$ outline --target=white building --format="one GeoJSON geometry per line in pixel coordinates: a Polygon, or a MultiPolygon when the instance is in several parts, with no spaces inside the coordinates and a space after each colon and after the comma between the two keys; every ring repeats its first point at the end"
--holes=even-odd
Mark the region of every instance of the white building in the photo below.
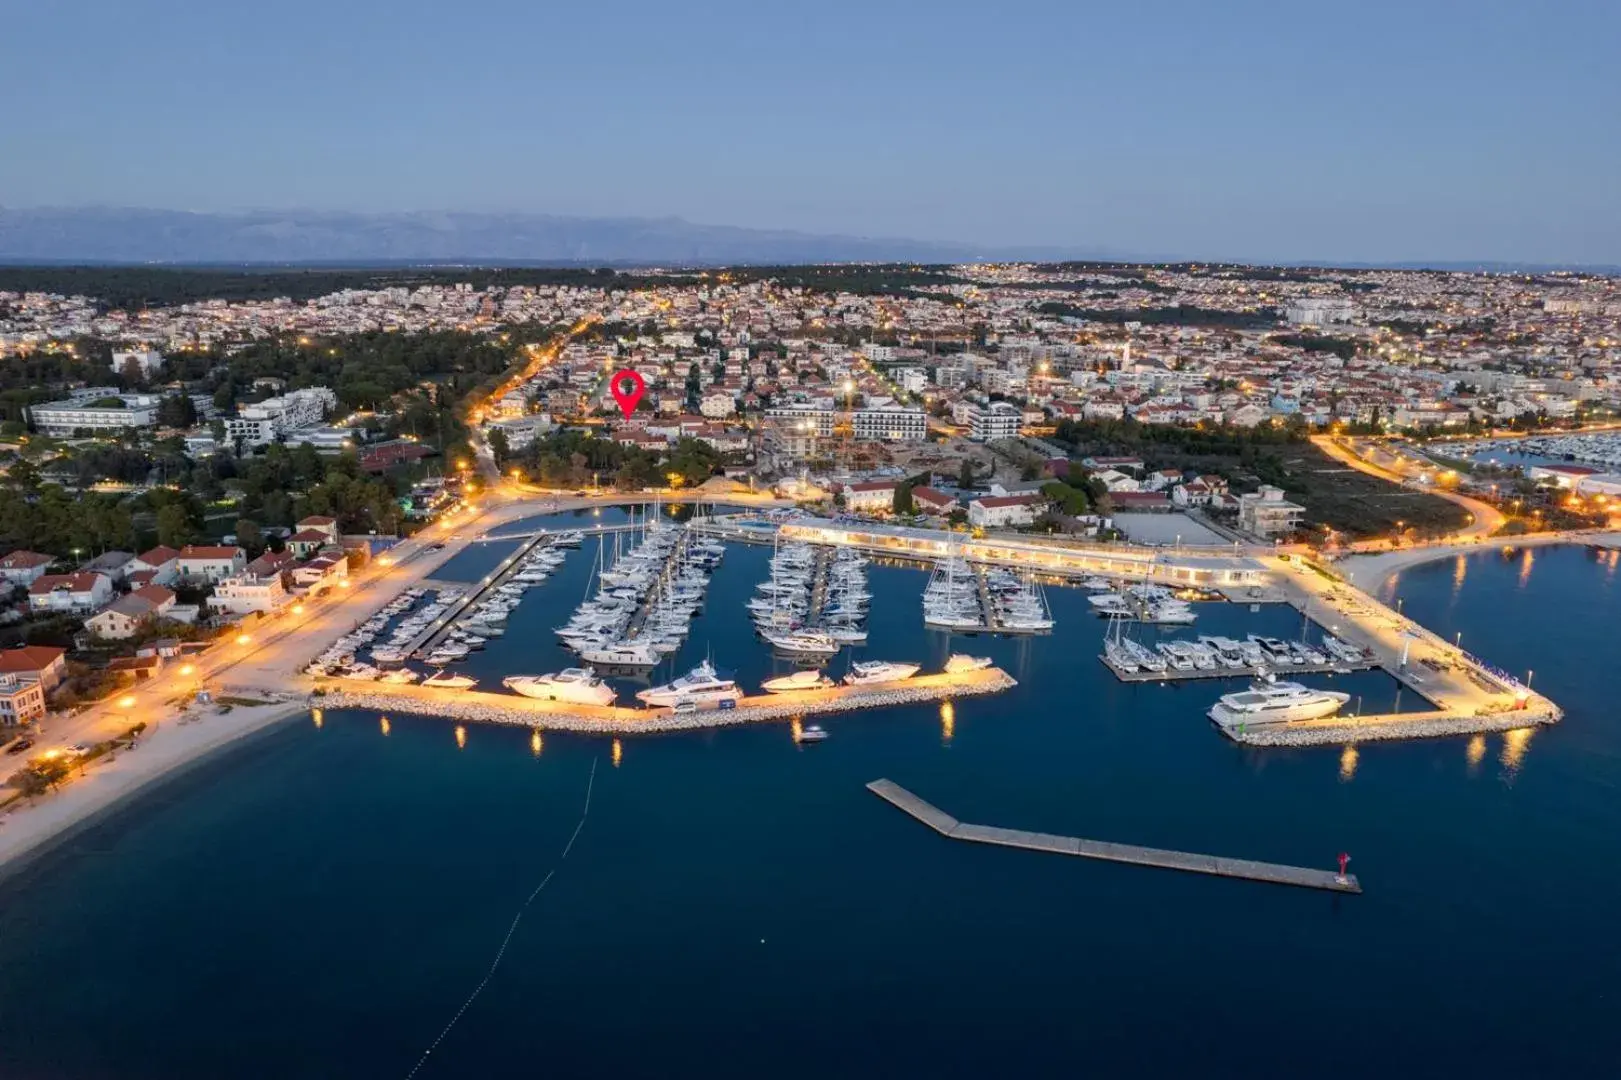
{"type": "Polygon", "coordinates": [[[241,437],[246,445],[255,447],[266,445],[294,430],[318,426],[338,403],[334,392],[322,386],[293,391],[255,403],[240,405],[236,416],[225,418],[226,436],[231,440],[241,437]]]}
{"type": "Polygon", "coordinates": [[[1328,297],[1307,297],[1297,299],[1285,307],[1285,317],[1290,324],[1320,326],[1352,322],[1357,316],[1357,306],[1347,299],[1328,297]]]}
{"type": "Polygon", "coordinates": [[[714,419],[723,419],[732,415],[735,410],[735,400],[729,392],[712,392],[705,395],[700,402],[699,411],[704,417],[714,419]]]}
{"type": "Polygon", "coordinates": [[[268,613],[276,610],[289,598],[279,572],[262,577],[243,573],[219,581],[213,593],[206,601],[209,612],[219,614],[241,615],[256,612],[268,613]]]}
{"type": "Polygon", "coordinates": [[[923,393],[930,385],[926,369],[919,367],[904,367],[895,369],[891,373],[892,378],[896,385],[911,393],[923,393]]]}
{"type": "Polygon", "coordinates": [[[974,407],[969,416],[970,438],[975,441],[985,442],[1000,439],[1017,438],[1022,420],[1022,411],[1011,403],[998,401],[990,403],[988,407],[974,407]]]}
{"type": "Polygon", "coordinates": [[[110,365],[114,375],[122,372],[126,364],[133,360],[139,367],[144,377],[151,377],[164,363],[163,355],[153,350],[129,350],[125,351],[112,351],[110,365]]]}
{"type": "Polygon", "coordinates": [[[873,481],[846,485],[843,491],[846,509],[857,512],[872,513],[886,513],[892,510],[894,497],[897,485],[891,481],[873,481]]]}
{"type": "Polygon", "coordinates": [[[97,610],[113,597],[112,581],[102,573],[80,573],[58,575],[44,575],[29,585],[29,607],[32,612],[85,614],[97,610]]]}
{"type": "Polygon", "coordinates": [[[972,500],[968,505],[968,521],[976,527],[1008,527],[1032,524],[1047,502],[1045,496],[1028,494],[1026,495],[986,496],[972,500]]]}
{"type": "Polygon", "coordinates": [[[246,555],[242,548],[234,546],[203,546],[189,545],[181,549],[175,561],[177,573],[183,578],[197,581],[218,582],[242,572],[246,564],[246,555]]]}
{"type": "Polygon", "coordinates": [[[55,436],[70,436],[79,431],[116,431],[155,427],[160,399],[159,395],[136,394],[110,394],[105,398],[51,402],[32,406],[28,411],[39,433],[55,436]],[[119,405],[110,404],[115,398],[119,405]]]}
{"type": "Polygon", "coordinates": [[[809,405],[795,405],[768,409],[765,415],[781,430],[798,430],[822,438],[830,437],[834,432],[837,422],[837,415],[833,410],[809,405]]]}
{"type": "Polygon", "coordinates": [[[1239,495],[1238,526],[1254,535],[1263,537],[1281,535],[1292,531],[1298,526],[1305,509],[1284,499],[1284,492],[1275,486],[1262,485],[1256,493],[1239,495]]]}
{"type": "Polygon", "coordinates": [[[853,428],[856,439],[897,442],[902,441],[921,441],[927,437],[927,416],[922,410],[905,408],[897,405],[887,405],[879,407],[859,409],[853,413],[853,428]]]}
{"type": "Polygon", "coordinates": [[[509,450],[516,451],[528,447],[541,435],[550,431],[554,427],[550,414],[539,413],[495,421],[486,425],[487,432],[501,431],[505,436],[509,450]]]}
{"type": "Polygon", "coordinates": [[[46,711],[44,688],[37,679],[25,675],[9,674],[0,674],[0,724],[13,725],[25,723],[43,716],[46,711]]]}

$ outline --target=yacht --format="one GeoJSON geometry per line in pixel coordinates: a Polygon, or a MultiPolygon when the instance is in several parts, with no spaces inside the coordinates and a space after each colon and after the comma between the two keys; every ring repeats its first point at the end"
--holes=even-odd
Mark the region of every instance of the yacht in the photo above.
{"type": "Polygon", "coordinates": [[[765,680],[761,685],[764,690],[770,693],[780,693],[811,689],[821,689],[834,686],[833,680],[817,669],[799,671],[765,680]]]}
{"type": "Polygon", "coordinates": [[[1249,690],[1225,695],[1208,711],[1210,718],[1224,728],[1272,725],[1332,716],[1349,700],[1350,694],[1342,692],[1315,690],[1293,682],[1258,681],[1249,690]]]}
{"type": "Polygon", "coordinates": [[[439,671],[423,680],[422,685],[426,687],[434,687],[452,689],[468,689],[475,685],[477,680],[466,675],[456,674],[445,671],[439,671]]]}
{"type": "Polygon", "coordinates": [[[617,692],[587,669],[567,668],[559,672],[533,676],[511,676],[503,679],[503,685],[514,693],[533,698],[603,706],[613,704],[617,692]]]}
{"type": "Polygon", "coordinates": [[[963,654],[952,654],[948,659],[944,667],[944,671],[949,674],[960,674],[989,668],[993,663],[990,657],[976,657],[963,654]]]}
{"type": "Polygon", "coordinates": [[[379,681],[391,684],[409,684],[418,681],[421,677],[418,672],[405,668],[398,668],[383,674],[379,681]]]}
{"type": "Polygon", "coordinates": [[[853,663],[843,680],[847,685],[856,686],[899,681],[911,678],[920,668],[920,664],[901,662],[865,661],[853,663]]]}
{"type": "Polygon", "coordinates": [[[807,743],[814,743],[825,741],[828,737],[827,731],[817,724],[811,724],[802,728],[795,736],[795,741],[802,744],[807,743]]]}
{"type": "Polygon", "coordinates": [[[1140,666],[1135,652],[1126,648],[1123,642],[1112,639],[1107,639],[1104,644],[1106,657],[1115,668],[1128,673],[1136,672],[1140,666]]]}
{"type": "Polygon", "coordinates": [[[648,706],[674,706],[679,702],[690,701],[700,705],[714,705],[724,701],[738,701],[744,694],[733,679],[724,676],[706,659],[687,674],[667,684],[638,692],[636,698],[648,706]]]}
{"type": "Polygon", "coordinates": [[[590,664],[620,667],[653,667],[660,661],[660,654],[645,642],[618,641],[584,648],[579,651],[580,658],[590,664]]]}
{"type": "Polygon", "coordinates": [[[774,648],[780,652],[816,656],[831,656],[840,650],[842,644],[826,632],[815,630],[793,630],[784,632],[772,631],[763,631],[761,636],[774,648]]]}

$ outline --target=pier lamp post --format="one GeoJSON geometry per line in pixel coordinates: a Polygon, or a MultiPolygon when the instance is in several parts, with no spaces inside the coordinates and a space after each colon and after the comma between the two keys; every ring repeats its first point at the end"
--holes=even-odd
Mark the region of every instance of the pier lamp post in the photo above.
{"type": "Polygon", "coordinates": [[[1455,646],[1461,653],[1461,630],[1458,630],[1455,636],[1455,646]]]}
{"type": "Polygon", "coordinates": [[[1530,691],[1534,671],[1528,669],[1525,683],[1527,691],[1530,691]]]}

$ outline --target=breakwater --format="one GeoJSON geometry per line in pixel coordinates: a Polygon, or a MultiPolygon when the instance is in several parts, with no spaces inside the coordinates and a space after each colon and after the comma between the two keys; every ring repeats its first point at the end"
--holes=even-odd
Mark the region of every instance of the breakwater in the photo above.
{"type": "Polygon", "coordinates": [[[618,735],[701,730],[927,702],[959,697],[996,693],[1018,685],[1015,679],[999,668],[956,675],[926,675],[902,682],[743,698],[735,707],[676,714],[670,710],[588,706],[524,698],[514,695],[374,685],[361,690],[338,690],[310,698],[310,706],[328,709],[350,708],[446,717],[453,720],[551,730],[618,735]]]}

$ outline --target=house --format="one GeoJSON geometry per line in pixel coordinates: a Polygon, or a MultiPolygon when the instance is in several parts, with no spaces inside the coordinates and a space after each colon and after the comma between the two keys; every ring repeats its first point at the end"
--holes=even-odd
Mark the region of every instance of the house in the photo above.
{"type": "Polygon", "coordinates": [[[1046,504],[1046,497],[1039,495],[1011,495],[1007,496],[985,496],[972,500],[968,505],[968,520],[973,526],[986,528],[1007,527],[1032,524],[1046,504]]]}
{"type": "Polygon", "coordinates": [[[946,516],[960,507],[957,500],[950,495],[928,486],[920,486],[912,488],[912,497],[915,509],[924,514],[938,516],[946,516]]]}
{"type": "Polygon", "coordinates": [[[1212,494],[1211,488],[1201,477],[1172,488],[1171,499],[1179,507],[1200,507],[1209,505],[1212,494]]]}
{"type": "Polygon", "coordinates": [[[278,552],[265,552],[247,564],[244,571],[258,577],[263,577],[290,570],[298,562],[292,551],[284,551],[278,552]]]}
{"type": "Polygon", "coordinates": [[[13,674],[0,674],[0,726],[23,724],[43,717],[46,711],[45,688],[38,680],[28,676],[13,674]]]}
{"type": "Polygon", "coordinates": [[[24,550],[12,552],[0,559],[0,578],[13,585],[31,585],[45,574],[54,559],[52,556],[24,550]]]}
{"type": "Polygon", "coordinates": [[[0,674],[23,676],[38,681],[47,693],[56,687],[65,676],[66,660],[66,651],[60,647],[39,645],[30,645],[0,650],[0,674]]]}
{"type": "Polygon", "coordinates": [[[246,553],[242,548],[234,546],[187,545],[178,554],[176,565],[180,577],[190,580],[217,583],[242,572],[246,564],[246,553]]]}
{"type": "Polygon", "coordinates": [[[318,529],[301,529],[287,540],[287,551],[297,558],[302,559],[307,558],[322,548],[331,544],[335,541],[325,532],[318,529]]]}
{"type": "Polygon", "coordinates": [[[109,578],[99,573],[76,573],[60,575],[45,575],[37,579],[29,588],[29,608],[34,612],[87,614],[101,608],[112,598],[113,586],[109,578]]]}
{"type": "Polygon", "coordinates": [[[1121,471],[1109,467],[1092,474],[1092,478],[1102,483],[1110,493],[1139,491],[1141,485],[1137,479],[1121,471]]]}
{"type": "Polygon", "coordinates": [[[152,678],[160,671],[164,661],[162,657],[154,653],[146,653],[131,657],[117,657],[107,663],[105,670],[112,673],[132,675],[137,682],[152,678]]]}
{"type": "Polygon", "coordinates": [[[348,559],[341,555],[322,555],[291,569],[291,576],[295,585],[310,588],[335,582],[340,579],[348,576],[348,559]]]}
{"type": "Polygon", "coordinates": [[[298,533],[309,531],[319,531],[327,537],[328,542],[337,543],[339,538],[339,531],[336,519],[325,516],[307,516],[298,522],[296,528],[298,533]]]}
{"type": "Polygon", "coordinates": [[[846,509],[857,512],[872,513],[888,513],[893,507],[893,502],[897,486],[894,481],[872,481],[845,485],[843,491],[846,509]]]}
{"type": "Polygon", "coordinates": [[[256,612],[266,613],[274,611],[289,599],[280,573],[260,577],[243,573],[220,580],[206,602],[208,610],[213,614],[240,615],[256,612]]]}
{"type": "Polygon", "coordinates": [[[1282,490],[1272,485],[1262,485],[1256,493],[1244,494],[1239,497],[1238,521],[1241,528],[1255,535],[1264,537],[1281,535],[1292,531],[1297,527],[1305,510],[1302,506],[1286,501],[1282,490]]]}
{"type": "Polygon", "coordinates": [[[179,550],[160,545],[137,556],[130,565],[129,574],[132,581],[135,575],[149,572],[151,584],[173,585],[179,578],[178,559],[180,555],[179,550]]]}
{"type": "Polygon", "coordinates": [[[176,595],[164,586],[148,585],[114,601],[111,605],[86,621],[85,626],[99,637],[111,640],[120,640],[135,636],[143,626],[155,619],[163,617],[175,606],[176,595]]]}
{"type": "Polygon", "coordinates": [[[82,564],[79,569],[84,572],[96,572],[104,574],[116,584],[126,579],[136,558],[133,553],[117,551],[108,551],[82,564]]]}
{"type": "Polygon", "coordinates": [[[1152,492],[1163,491],[1180,483],[1183,478],[1180,470],[1170,469],[1163,469],[1150,472],[1145,476],[1141,486],[1142,490],[1152,492]]]}

